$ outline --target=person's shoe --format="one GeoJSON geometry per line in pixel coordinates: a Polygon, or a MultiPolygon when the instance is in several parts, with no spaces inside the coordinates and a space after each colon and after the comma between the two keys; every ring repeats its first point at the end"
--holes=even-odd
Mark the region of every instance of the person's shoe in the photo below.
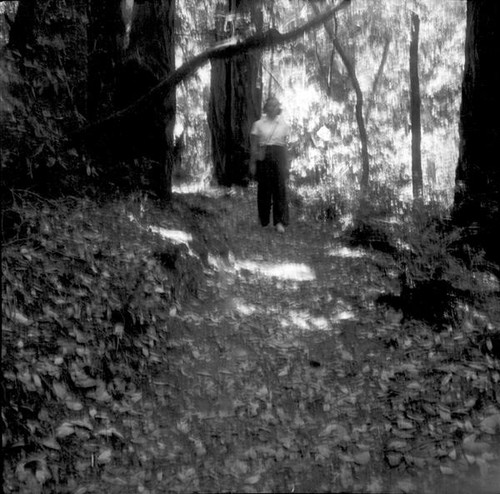
{"type": "Polygon", "coordinates": [[[276,231],[279,233],[283,233],[285,232],[285,228],[284,228],[283,224],[279,223],[276,226],[276,231]]]}

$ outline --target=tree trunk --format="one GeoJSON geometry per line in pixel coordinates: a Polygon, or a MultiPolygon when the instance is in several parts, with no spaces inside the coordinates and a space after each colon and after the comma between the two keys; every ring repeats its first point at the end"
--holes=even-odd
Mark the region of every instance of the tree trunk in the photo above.
{"type": "Polygon", "coordinates": [[[9,50],[18,51],[24,58],[28,47],[34,44],[36,37],[35,29],[37,8],[36,10],[36,2],[33,0],[21,0],[19,3],[14,22],[10,30],[9,39],[7,46],[9,50]]]}
{"type": "MultiPolygon", "coordinates": [[[[258,88],[260,57],[260,51],[248,52],[229,59],[211,60],[211,70],[210,103],[208,117],[212,146],[212,153],[215,179],[219,185],[245,184],[247,177],[249,153],[250,149],[249,136],[252,123],[260,116],[261,88],[258,88]]],[[[215,41],[219,42],[232,36],[242,28],[238,23],[246,17],[250,18],[258,33],[262,30],[262,14],[258,4],[248,1],[235,4],[230,0],[227,10],[221,2],[217,3],[215,41]],[[234,15],[232,22],[239,25],[225,23],[227,12],[234,15]]]]}
{"type": "Polygon", "coordinates": [[[478,234],[476,240],[495,260],[500,261],[500,243],[498,239],[498,225],[500,225],[500,169],[498,157],[498,145],[500,141],[500,64],[500,3],[486,0],[467,0],[467,25],[465,49],[465,64],[462,91],[462,100],[460,114],[460,147],[456,178],[453,218],[459,226],[474,226],[478,234]]]}
{"type": "Polygon", "coordinates": [[[419,83],[418,62],[418,54],[419,32],[420,20],[417,14],[412,13],[411,20],[412,25],[411,30],[410,55],[410,109],[412,137],[412,172],[413,198],[417,201],[422,199],[423,183],[421,157],[421,100],[419,83]]]}
{"type": "MultiPolygon", "coordinates": [[[[89,116],[92,121],[100,120],[132,104],[175,70],[174,45],[174,23],[175,1],[151,0],[147,2],[134,2],[130,34],[127,38],[122,6],[123,0],[104,2],[93,0],[90,26],[92,55],[89,82],[89,116]]],[[[174,140],[175,108],[175,91],[171,91],[152,105],[144,104],[139,106],[133,114],[128,114],[85,136],[85,141],[93,150],[95,158],[105,162],[103,177],[124,189],[146,189],[155,193],[164,203],[171,201],[174,140]]]]}
{"type": "Polygon", "coordinates": [[[368,148],[368,137],[363,116],[363,95],[358,81],[356,75],[354,67],[343,50],[342,47],[335,37],[332,41],[344,64],[351,79],[356,95],[356,101],[355,112],[360,136],[361,148],[362,168],[361,181],[360,183],[362,195],[366,193],[369,183],[369,174],[370,170],[368,148]]]}
{"type": "Polygon", "coordinates": [[[124,47],[120,45],[119,40],[124,38],[125,28],[121,13],[121,6],[122,0],[108,0],[104,2],[100,0],[90,0],[88,33],[89,43],[88,110],[87,114],[90,121],[95,121],[112,113],[115,109],[117,74],[116,68],[121,65],[124,47]]]}
{"type": "MultiPolygon", "coordinates": [[[[361,144],[362,171],[360,184],[363,197],[368,189],[370,165],[369,167],[368,138],[365,123],[363,116],[363,95],[357,78],[355,69],[353,64],[345,52],[338,40],[330,23],[324,22],[325,28],[330,38],[335,49],[341,58],[345,66],[356,93],[356,102],[355,113],[359,131],[361,144]]],[[[319,16],[319,9],[315,4],[311,4],[317,16],[319,16]]]]}
{"type": "MultiPolygon", "coordinates": [[[[175,8],[175,1],[154,0],[135,4],[129,43],[119,79],[120,108],[127,106],[153,87],[168,74],[175,70],[174,20],[175,8]]],[[[138,114],[126,120],[126,125],[135,144],[131,154],[135,158],[151,160],[150,186],[162,201],[170,203],[172,191],[172,176],[174,160],[174,132],[176,99],[174,90],[156,105],[144,105],[138,114]]]]}
{"type": "Polygon", "coordinates": [[[377,73],[373,82],[370,98],[367,107],[365,114],[365,121],[369,123],[371,113],[375,100],[380,82],[388,56],[390,43],[391,43],[391,38],[387,37],[385,41],[383,52],[380,64],[377,73]]]}

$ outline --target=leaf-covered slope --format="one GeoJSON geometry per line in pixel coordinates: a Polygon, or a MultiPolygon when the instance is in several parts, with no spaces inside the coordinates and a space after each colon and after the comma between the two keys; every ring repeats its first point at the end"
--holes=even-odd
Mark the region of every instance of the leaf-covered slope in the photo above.
{"type": "MultiPolygon", "coordinates": [[[[50,493],[55,487],[80,492],[252,492],[472,492],[492,492],[498,478],[499,390],[499,363],[484,332],[498,324],[498,311],[485,303],[461,308],[461,317],[445,332],[418,321],[403,321],[401,312],[375,304],[381,294],[398,291],[395,262],[387,255],[343,243],[341,231],[301,221],[292,209],[292,225],[284,235],[257,226],[254,189],[231,196],[190,197],[179,200],[169,213],[136,206],[123,213],[115,206],[100,208],[109,228],[125,215],[128,235],[132,226],[145,234],[141,241],[123,241],[124,253],[112,249],[119,232],[107,237],[118,267],[141,265],[141,269],[110,272],[109,286],[126,284],[131,306],[147,315],[129,339],[124,321],[92,323],[84,309],[79,325],[53,301],[51,307],[62,323],[61,336],[42,352],[29,347],[25,334],[40,323],[35,300],[29,310],[18,300],[10,316],[4,311],[16,360],[10,363],[7,385],[20,391],[18,405],[34,412],[24,420],[25,446],[9,443],[14,461],[8,464],[9,485],[33,486],[50,493]],[[177,280],[185,279],[181,271],[195,265],[190,280],[198,273],[196,297],[176,301],[168,287],[178,266],[177,280]],[[147,224],[193,236],[186,247],[169,248],[160,237],[141,229],[147,224]],[[53,375],[36,367],[48,357],[53,375]],[[176,258],[175,252],[194,257],[189,261],[176,258]],[[108,362],[107,374],[102,372],[98,362],[108,362]],[[127,265],[124,260],[131,250],[134,254],[127,265]],[[74,345],[64,351],[64,340],[74,345]],[[125,274],[136,272],[131,281],[125,274]]],[[[9,265],[6,272],[15,272],[14,280],[30,270],[9,265]]],[[[78,224],[77,231],[96,228],[78,224]]],[[[44,277],[38,268],[32,278],[44,277]]]]}

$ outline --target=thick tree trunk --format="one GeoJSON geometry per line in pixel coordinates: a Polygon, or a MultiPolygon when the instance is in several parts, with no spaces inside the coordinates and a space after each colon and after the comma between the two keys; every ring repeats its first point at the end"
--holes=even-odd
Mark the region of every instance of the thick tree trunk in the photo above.
{"type": "Polygon", "coordinates": [[[9,36],[9,40],[7,47],[11,50],[19,52],[23,56],[25,56],[28,47],[34,44],[36,37],[35,27],[36,23],[36,2],[33,0],[20,0],[14,22],[10,30],[9,36]]]}
{"type": "Polygon", "coordinates": [[[98,120],[112,113],[115,109],[115,96],[117,80],[116,67],[120,66],[122,60],[124,47],[120,45],[119,40],[124,38],[125,28],[121,13],[121,6],[122,0],[108,0],[104,2],[100,0],[90,0],[88,36],[89,65],[88,88],[88,117],[90,121],[98,120]]]}
{"type": "MultiPolygon", "coordinates": [[[[120,96],[119,108],[123,108],[144,94],[175,69],[174,23],[175,1],[154,0],[135,5],[130,36],[130,43],[127,49],[125,62],[122,68],[119,84],[120,96]]],[[[136,143],[133,153],[135,158],[152,160],[150,183],[153,190],[162,201],[170,202],[172,193],[172,176],[174,160],[174,133],[176,100],[174,91],[155,105],[149,106],[145,105],[138,114],[128,119],[129,129],[136,143]]]]}
{"type": "MultiPolygon", "coordinates": [[[[91,74],[89,78],[89,116],[92,121],[103,119],[132,104],[175,70],[174,43],[174,23],[175,1],[152,0],[147,2],[135,2],[133,11],[129,39],[127,35],[122,0],[104,2],[93,0],[90,25],[91,39],[91,74]]],[[[85,136],[85,142],[93,148],[94,156],[107,163],[104,176],[120,187],[136,189],[145,188],[153,192],[164,202],[171,201],[174,140],[175,108],[175,91],[171,91],[152,105],[140,105],[134,113],[112,121],[108,125],[85,136]]]]}
{"type": "Polygon", "coordinates": [[[500,243],[498,239],[498,225],[500,225],[500,169],[498,155],[498,147],[500,140],[500,63],[500,3],[487,0],[467,0],[467,26],[465,52],[465,64],[460,115],[460,149],[457,170],[453,217],[456,223],[463,226],[474,226],[478,234],[477,240],[496,260],[500,260],[500,243]]]}
{"type": "Polygon", "coordinates": [[[412,136],[412,173],[413,195],[414,200],[421,200],[423,189],[423,182],[421,158],[421,100],[419,83],[418,60],[419,28],[420,24],[420,20],[417,14],[412,13],[411,20],[412,25],[411,30],[410,55],[409,61],[410,69],[410,112],[412,136]]]}
{"type": "MultiPolygon", "coordinates": [[[[208,116],[212,145],[212,152],[215,180],[221,185],[244,184],[247,177],[250,146],[249,139],[251,125],[260,116],[261,92],[257,83],[259,75],[260,51],[248,52],[229,59],[212,60],[211,73],[210,103],[208,116]]],[[[240,2],[237,6],[230,1],[228,10],[222,3],[217,4],[216,27],[216,42],[220,42],[236,33],[237,26],[227,24],[224,20],[228,12],[235,15],[236,22],[245,16],[249,17],[259,33],[262,28],[262,15],[258,5],[251,2],[240,2]]]]}

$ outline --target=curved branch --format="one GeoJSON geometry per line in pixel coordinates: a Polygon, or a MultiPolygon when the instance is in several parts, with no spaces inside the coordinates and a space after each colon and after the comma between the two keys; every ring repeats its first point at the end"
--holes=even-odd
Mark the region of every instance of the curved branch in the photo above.
{"type": "Polygon", "coordinates": [[[187,78],[211,59],[219,59],[230,58],[250,50],[263,49],[283,44],[298,38],[306,32],[319,27],[331,18],[339,11],[350,4],[352,0],[342,0],[340,3],[297,28],[282,34],[275,29],[270,29],[264,33],[258,33],[243,41],[235,39],[221,43],[197,55],[169,74],[148,92],[127,107],[101,120],[76,131],[76,135],[82,135],[100,128],[125,117],[133,114],[140,108],[157,103],[167,97],[172,90],[181,82],[187,78]]]}
{"type": "Polygon", "coordinates": [[[391,37],[386,37],[383,52],[380,64],[377,73],[373,82],[371,94],[370,99],[367,106],[365,117],[366,122],[368,122],[375,100],[380,80],[382,76],[386,61],[387,61],[390,43],[391,43],[391,37]]]}

